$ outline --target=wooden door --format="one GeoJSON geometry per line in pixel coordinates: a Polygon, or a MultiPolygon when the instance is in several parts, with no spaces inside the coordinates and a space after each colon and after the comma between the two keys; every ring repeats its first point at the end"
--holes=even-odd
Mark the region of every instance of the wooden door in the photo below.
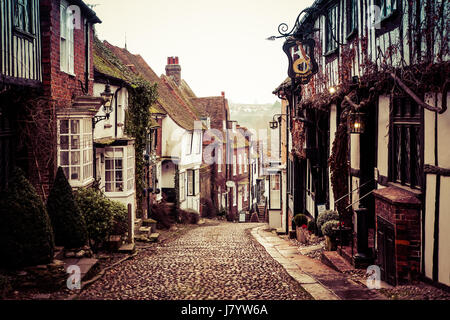
{"type": "Polygon", "coordinates": [[[377,217],[377,262],[380,267],[381,275],[381,280],[385,281],[392,285],[396,285],[396,274],[395,251],[395,238],[394,225],[380,217],[377,217]]]}

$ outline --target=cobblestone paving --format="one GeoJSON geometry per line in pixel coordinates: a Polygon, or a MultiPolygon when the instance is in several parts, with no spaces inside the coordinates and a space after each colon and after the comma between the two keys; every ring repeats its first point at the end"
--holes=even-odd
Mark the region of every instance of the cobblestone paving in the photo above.
{"type": "Polygon", "coordinates": [[[291,300],[312,299],[298,283],[289,276],[279,264],[273,260],[261,246],[253,239],[248,229],[262,224],[242,224],[222,222],[215,226],[205,226],[196,228],[174,241],[158,246],[153,250],[144,251],[134,258],[107,272],[103,277],[81,293],[80,299],[137,299],[172,300],[206,300],[210,299],[239,300],[248,300],[252,299],[265,300],[291,300]]]}

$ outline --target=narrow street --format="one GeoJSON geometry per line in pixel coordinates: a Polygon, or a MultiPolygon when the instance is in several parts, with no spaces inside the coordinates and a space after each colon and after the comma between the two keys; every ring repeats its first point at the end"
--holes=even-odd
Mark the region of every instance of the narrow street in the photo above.
{"type": "Polygon", "coordinates": [[[260,245],[254,240],[249,231],[262,224],[241,224],[222,222],[215,225],[205,226],[194,229],[177,239],[166,244],[139,253],[134,259],[127,261],[106,273],[104,277],[82,292],[80,299],[127,299],[184,300],[220,299],[229,300],[302,300],[311,298],[260,245]]]}

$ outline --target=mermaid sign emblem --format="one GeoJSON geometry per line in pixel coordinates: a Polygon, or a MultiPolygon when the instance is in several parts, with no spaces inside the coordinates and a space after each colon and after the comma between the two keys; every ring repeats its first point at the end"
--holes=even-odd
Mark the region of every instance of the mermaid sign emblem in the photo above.
{"type": "Polygon", "coordinates": [[[288,57],[289,61],[289,67],[288,74],[290,78],[294,79],[302,84],[307,84],[310,80],[313,75],[317,73],[318,69],[317,63],[314,58],[314,49],[315,43],[313,39],[309,39],[305,41],[291,40],[286,41],[283,47],[284,51],[288,57]]]}

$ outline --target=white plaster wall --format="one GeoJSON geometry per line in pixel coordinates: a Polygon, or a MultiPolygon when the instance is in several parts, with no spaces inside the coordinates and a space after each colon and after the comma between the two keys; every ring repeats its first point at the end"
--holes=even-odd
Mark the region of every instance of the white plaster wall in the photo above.
{"type": "Polygon", "coordinates": [[[434,216],[435,209],[436,189],[436,175],[428,175],[426,182],[427,187],[426,192],[426,208],[425,221],[422,223],[425,223],[425,254],[424,252],[425,263],[424,270],[425,276],[431,279],[432,278],[433,262],[433,255],[434,233],[434,225],[435,221],[434,216]]]}
{"type": "Polygon", "coordinates": [[[181,148],[183,144],[183,138],[185,134],[186,130],[180,127],[168,116],[162,120],[162,135],[161,139],[162,143],[162,157],[173,157],[180,158],[181,152],[181,148]]]}
{"type": "MultiPolygon", "coordinates": [[[[332,103],[330,110],[330,126],[329,124],[330,132],[330,145],[329,156],[331,156],[332,148],[335,138],[335,134],[337,130],[336,122],[337,112],[336,105],[332,103]]],[[[330,210],[334,210],[335,206],[334,202],[335,202],[333,189],[331,181],[331,171],[329,167],[329,186],[330,190],[329,194],[330,210]]]]}
{"type": "Polygon", "coordinates": [[[388,154],[389,132],[389,124],[390,104],[390,100],[389,96],[379,96],[378,115],[378,145],[377,166],[379,171],[379,175],[388,176],[388,154]]]}
{"type": "Polygon", "coordinates": [[[439,269],[439,277],[438,281],[447,285],[450,285],[450,208],[450,191],[450,177],[441,177],[441,186],[440,203],[439,226],[439,261],[438,265],[439,269]]]}
{"type": "MultiPolygon", "coordinates": [[[[122,88],[117,95],[118,105],[122,106],[117,108],[116,107],[115,99],[113,95],[112,104],[113,111],[111,114],[109,119],[101,121],[96,125],[94,132],[94,139],[109,137],[115,137],[115,123],[118,111],[120,114],[119,119],[124,123],[125,115],[125,111],[128,107],[128,93],[126,88],[122,88]],[[111,125],[111,128],[105,128],[105,125],[111,125]]],[[[100,97],[102,92],[104,92],[105,88],[105,84],[99,83],[94,83],[93,92],[93,96],[100,97]]],[[[118,128],[117,137],[123,137],[124,126],[118,128]]],[[[99,116],[104,116],[105,114],[102,106],[96,115],[99,116]]],[[[119,87],[111,85],[111,92],[114,94],[119,87]]]]}
{"type": "Polygon", "coordinates": [[[161,165],[161,178],[160,182],[161,188],[173,188],[175,187],[174,183],[175,169],[174,164],[169,162],[170,163],[165,162],[165,163],[161,165]]]}
{"type": "MultiPolygon", "coordinates": [[[[438,114],[438,152],[439,150],[438,157],[439,157],[438,162],[439,166],[443,168],[450,168],[450,110],[448,110],[442,114],[438,114]]],[[[442,102],[442,94],[438,94],[437,98],[438,106],[442,105],[441,100],[442,102]]],[[[447,95],[447,106],[450,106],[450,95],[447,95]]]]}

